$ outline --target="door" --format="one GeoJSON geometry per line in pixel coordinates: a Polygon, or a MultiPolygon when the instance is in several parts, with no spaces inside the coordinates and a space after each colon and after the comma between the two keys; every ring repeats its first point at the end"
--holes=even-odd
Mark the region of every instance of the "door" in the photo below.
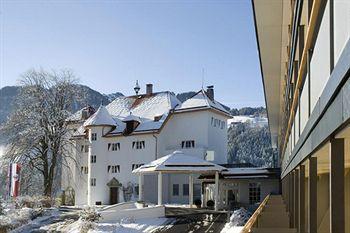
{"type": "Polygon", "coordinates": [[[118,191],[118,187],[110,187],[110,202],[111,206],[113,204],[117,204],[118,202],[118,196],[119,192],[118,191]]]}
{"type": "Polygon", "coordinates": [[[237,198],[238,190],[234,189],[235,190],[230,189],[232,190],[228,190],[227,195],[228,205],[230,209],[232,209],[236,206],[237,200],[237,198]]]}

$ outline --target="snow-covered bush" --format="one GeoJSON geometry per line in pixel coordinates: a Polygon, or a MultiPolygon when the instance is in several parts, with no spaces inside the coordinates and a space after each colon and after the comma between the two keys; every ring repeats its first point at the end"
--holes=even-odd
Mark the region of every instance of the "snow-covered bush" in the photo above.
{"type": "Polygon", "coordinates": [[[80,212],[79,215],[80,219],[87,222],[97,222],[101,217],[101,215],[96,211],[97,210],[91,207],[89,207],[85,209],[80,212]]]}
{"type": "Polygon", "coordinates": [[[29,196],[19,196],[21,197],[17,197],[15,201],[16,205],[17,208],[21,208],[25,207],[30,208],[49,208],[53,206],[54,200],[49,197],[43,196],[37,196],[33,197],[29,196]]]}
{"type": "Polygon", "coordinates": [[[42,209],[22,208],[20,209],[14,209],[10,211],[7,212],[6,215],[0,215],[0,232],[6,232],[10,230],[14,229],[27,223],[37,217],[42,215],[42,209]]]}

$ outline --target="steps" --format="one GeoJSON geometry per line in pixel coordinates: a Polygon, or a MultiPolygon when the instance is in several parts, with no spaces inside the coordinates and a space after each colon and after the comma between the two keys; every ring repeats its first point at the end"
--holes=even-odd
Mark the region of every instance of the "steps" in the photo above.
{"type": "Polygon", "coordinates": [[[296,232],[296,229],[292,228],[289,228],[290,224],[289,214],[286,210],[286,205],[285,205],[281,195],[271,195],[259,217],[258,216],[257,227],[252,231],[261,233],[266,232],[296,232]]]}
{"type": "Polygon", "coordinates": [[[260,233],[297,233],[297,228],[290,228],[290,218],[289,214],[286,209],[286,206],[283,200],[281,195],[270,195],[264,203],[259,206],[259,212],[254,222],[250,228],[247,232],[260,233]]]}

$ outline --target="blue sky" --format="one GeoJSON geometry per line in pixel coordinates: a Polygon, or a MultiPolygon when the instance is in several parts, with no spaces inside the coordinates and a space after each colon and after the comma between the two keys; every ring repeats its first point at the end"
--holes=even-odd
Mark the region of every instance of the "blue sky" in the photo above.
{"type": "Polygon", "coordinates": [[[82,83],[101,92],[108,93],[119,91],[127,95],[133,93],[133,87],[136,79],[138,79],[144,92],[146,83],[153,83],[155,91],[169,90],[175,93],[201,89],[202,84],[202,76],[204,76],[204,85],[214,85],[216,99],[231,107],[254,106],[264,106],[264,101],[251,5],[249,0],[202,1],[198,0],[148,1],[92,1],[64,0],[60,1],[16,0],[0,0],[0,30],[0,86],[15,85],[21,73],[31,68],[58,69],[71,68],[82,83]]]}

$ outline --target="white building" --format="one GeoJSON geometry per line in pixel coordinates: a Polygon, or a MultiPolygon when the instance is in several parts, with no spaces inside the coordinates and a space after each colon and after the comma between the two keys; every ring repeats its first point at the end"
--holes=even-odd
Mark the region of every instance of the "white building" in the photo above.
{"type": "MultiPolygon", "coordinates": [[[[150,162],[177,150],[181,150],[188,154],[219,164],[227,163],[227,121],[230,117],[229,112],[218,102],[214,100],[214,91],[212,86],[205,90],[198,91],[193,97],[182,103],[170,92],[161,92],[153,93],[152,84],[148,84],[146,94],[138,94],[139,89],[138,84],[135,88],[137,95],[126,97],[119,97],[105,107],[101,106],[96,112],[90,107],[82,109],[73,115],[69,120],[73,133],[72,140],[76,148],[71,148],[72,158],[70,169],[63,169],[62,190],[69,190],[74,192],[75,204],[79,205],[112,204],[136,199],[138,195],[138,177],[131,172],[142,165],[150,162]]],[[[188,203],[188,176],[171,174],[163,176],[163,203],[188,203]]],[[[157,176],[147,174],[144,178],[144,200],[156,203],[157,199],[157,176]]],[[[195,178],[194,193],[194,198],[200,198],[201,192],[201,186],[199,181],[195,178]]]]}

